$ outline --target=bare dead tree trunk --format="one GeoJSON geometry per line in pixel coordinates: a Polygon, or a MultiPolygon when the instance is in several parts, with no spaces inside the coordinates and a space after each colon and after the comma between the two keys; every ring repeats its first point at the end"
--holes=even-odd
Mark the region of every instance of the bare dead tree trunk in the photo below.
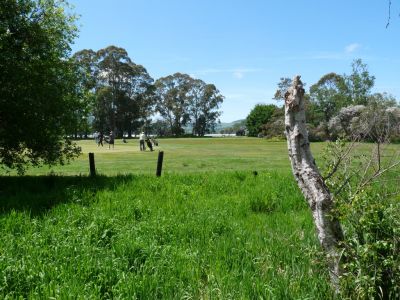
{"type": "Polygon", "coordinates": [[[333,207],[333,199],[326,185],[315,164],[315,161],[310,150],[310,145],[306,125],[304,103],[303,97],[304,91],[300,76],[296,76],[293,81],[292,85],[285,94],[285,126],[289,155],[294,176],[308,203],[311,210],[319,241],[327,255],[331,280],[333,286],[338,293],[339,289],[340,263],[341,254],[339,250],[339,242],[343,240],[343,233],[339,221],[331,216],[331,212],[333,207]]]}

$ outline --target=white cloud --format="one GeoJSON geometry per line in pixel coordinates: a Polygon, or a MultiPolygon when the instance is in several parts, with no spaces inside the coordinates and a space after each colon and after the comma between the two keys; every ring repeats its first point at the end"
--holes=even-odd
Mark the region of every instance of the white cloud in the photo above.
{"type": "Polygon", "coordinates": [[[355,51],[361,47],[361,45],[357,43],[353,43],[348,45],[345,47],[345,52],[347,53],[351,53],[355,51]]]}
{"type": "Polygon", "coordinates": [[[243,72],[239,71],[236,71],[232,73],[233,77],[237,79],[242,79],[244,76],[243,72]]]}

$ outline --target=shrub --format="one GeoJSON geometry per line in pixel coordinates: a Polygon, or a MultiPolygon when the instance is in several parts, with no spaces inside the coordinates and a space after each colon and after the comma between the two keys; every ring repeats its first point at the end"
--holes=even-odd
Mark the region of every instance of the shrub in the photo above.
{"type": "Polygon", "coordinates": [[[384,171],[383,161],[378,163],[375,154],[366,160],[365,150],[360,149],[354,154],[343,155],[349,149],[345,142],[338,140],[334,143],[330,143],[325,151],[322,161],[326,164],[322,167],[325,174],[325,181],[335,198],[335,204],[334,215],[340,220],[344,233],[344,239],[342,243],[343,257],[342,262],[343,272],[341,276],[341,293],[344,298],[359,299],[400,299],[400,259],[399,255],[400,237],[400,223],[399,219],[400,211],[399,195],[395,171],[384,171]],[[337,169],[333,176],[327,176],[335,169],[337,169]]]}
{"type": "Polygon", "coordinates": [[[347,297],[363,299],[399,299],[400,295],[400,261],[399,257],[400,233],[400,222],[398,218],[400,214],[400,204],[394,199],[386,198],[372,189],[355,197],[348,202],[341,202],[338,206],[338,212],[341,216],[343,226],[346,233],[346,237],[343,243],[344,251],[344,259],[342,281],[343,291],[343,295],[347,297]]]}

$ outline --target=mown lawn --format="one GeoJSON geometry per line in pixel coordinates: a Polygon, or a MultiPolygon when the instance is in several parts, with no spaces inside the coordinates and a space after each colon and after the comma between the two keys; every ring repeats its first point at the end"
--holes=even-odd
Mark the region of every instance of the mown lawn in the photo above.
{"type": "MultiPolygon", "coordinates": [[[[59,175],[85,175],[89,173],[88,152],[94,152],[97,171],[101,174],[107,175],[128,174],[155,174],[158,151],[164,151],[164,161],[163,170],[168,173],[181,173],[226,171],[249,170],[282,170],[286,172],[290,170],[286,142],[272,142],[264,139],[254,138],[184,138],[180,139],[159,139],[159,147],[155,147],[155,151],[140,152],[138,139],[129,140],[125,145],[121,140],[117,140],[114,150],[108,150],[108,144],[98,148],[94,141],[79,141],[78,143],[82,148],[83,154],[69,165],[51,167],[33,168],[28,170],[27,175],[45,175],[53,172],[59,175]]],[[[312,145],[314,150],[319,153],[324,144],[319,142],[312,145]]],[[[6,175],[5,171],[0,169],[0,174],[6,175]]],[[[15,175],[15,171],[10,173],[15,175]]]]}

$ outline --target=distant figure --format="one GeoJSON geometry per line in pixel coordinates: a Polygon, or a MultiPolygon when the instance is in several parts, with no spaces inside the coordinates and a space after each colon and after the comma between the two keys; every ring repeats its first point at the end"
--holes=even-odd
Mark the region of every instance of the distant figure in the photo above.
{"type": "Polygon", "coordinates": [[[96,144],[98,144],[98,137],[99,133],[97,131],[95,132],[94,132],[93,136],[96,144]]]}
{"type": "Polygon", "coordinates": [[[114,148],[114,139],[115,139],[113,131],[110,131],[109,140],[109,150],[112,144],[112,146],[113,150],[114,148]]]}
{"type": "Polygon", "coordinates": [[[103,141],[104,137],[102,132],[101,131],[98,135],[97,139],[98,147],[101,145],[103,148],[103,141]]]}
{"type": "Polygon", "coordinates": [[[141,151],[145,151],[145,137],[146,139],[144,132],[141,132],[139,136],[140,150],[141,151]]]}
{"type": "Polygon", "coordinates": [[[146,142],[147,145],[150,149],[150,151],[153,151],[153,148],[151,140],[148,138],[147,137],[146,142]]]}
{"type": "Polygon", "coordinates": [[[127,143],[127,141],[124,137],[122,141],[124,142],[122,143],[127,143]]]}

